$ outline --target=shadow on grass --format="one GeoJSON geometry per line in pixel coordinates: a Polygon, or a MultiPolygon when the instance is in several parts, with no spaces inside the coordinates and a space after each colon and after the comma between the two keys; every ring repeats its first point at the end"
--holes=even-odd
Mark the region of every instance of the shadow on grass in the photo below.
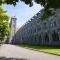
{"type": "Polygon", "coordinates": [[[0,60],[28,60],[30,59],[20,58],[12,58],[0,57],[0,60]]]}
{"type": "Polygon", "coordinates": [[[56,46],[54,45],[55,46],[50,45],[52,46],[46,45],[36,45],[24,44],[20,44],[22,45],[17,45],[19,46],[27,48],[39,49],[60,49],[60,46],[56,46]]]}

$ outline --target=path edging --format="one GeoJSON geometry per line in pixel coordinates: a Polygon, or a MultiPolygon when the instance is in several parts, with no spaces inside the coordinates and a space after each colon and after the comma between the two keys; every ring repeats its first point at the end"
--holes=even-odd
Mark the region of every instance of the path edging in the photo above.
{"type": "Polygon", "coordinates": [[[40,51],[36,49],[24,47],[24,48],[36,51],[46,53],[58,56],[60,56],[59,54],[56,54],[43,51],[40,51]]]}

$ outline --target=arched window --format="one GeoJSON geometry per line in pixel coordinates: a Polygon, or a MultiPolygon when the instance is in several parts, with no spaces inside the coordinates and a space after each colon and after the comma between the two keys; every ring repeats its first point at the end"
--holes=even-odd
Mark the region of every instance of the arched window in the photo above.
{"type": "Polygon", "coordinates": [[[45,42],[49,42],[49,37],[47,33],[45,33],[45,42]]]}
{"type": "Polygon", "coordinates": [[[59,36],[57,32],[53,31],[52,37],[53,41],[59,41],[59,36]]]}
{"type": "Polygon", "coordinates": [[[56,21],[54,21],[54,28],[56,25],[56,21]]]}
{"type": "Polygon", "coordinates": [[[40,34],[39,39],[39,43],[43,42],[42,41],[42,38],[40,34]]]}

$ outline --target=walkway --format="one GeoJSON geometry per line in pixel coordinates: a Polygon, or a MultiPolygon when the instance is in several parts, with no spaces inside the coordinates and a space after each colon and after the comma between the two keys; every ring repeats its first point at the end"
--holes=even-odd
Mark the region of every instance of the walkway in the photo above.
{"type": "Polygon", "coordinates": [[[60,56],[53,55],[44,53],[43,52],[39,52],[27,49],[19,47],[13,45],[5,44],[6,45],[2,45],[0,48],[0,60],[60,60],[60,56]]]}

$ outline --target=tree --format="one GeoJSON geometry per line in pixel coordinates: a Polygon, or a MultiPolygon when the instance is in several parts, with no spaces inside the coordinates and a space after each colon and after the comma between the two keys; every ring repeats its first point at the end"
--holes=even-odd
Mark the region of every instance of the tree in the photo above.
{"type": "Polygon", "coordinates": [[[1,5],[6,3],[7,4],[13,4],[15,7],[16,3],[20,0],[0,0],[0,5],[1,5]]]}
{"type": "MultiPolygon", "coordinates": [[[[51,8],[55,9],[60,8],[60,0],[34,0],[36,3],[42,5],[44,8],[44,12],[42,16],[40,17],[44,19],[54,14],[50,8],[51,8]]],[[[8,4],[13,4],[15,6],[17,2],[19,2],[19,0],[5,0],[0,0],[0,5],[5,3],[8,4]]],[[[26,4],[29,4],[30,8],[33,4],[33,0],[21,0],[20,1],[22,1],[26,4]]]]}
{"type": "MultiPolygon", "coordinates": [[[[37,4],[39,4],[44,7],[44,11],[41,17],[41,19],[45,19],[55,14],[55,12],[53,12],[53,8],[54,9],[60,8],[60,0],[34,0],[37,4]]],[[[34,5],[32,4],[33,0],[22,0],[21,1],[25,2],[25,3],[30,5],[30,6],[34,5]]]]}
{"type": "Polygon", "coordinates": [[[0,6],[0,41],[4,40],[5,36],[7,36],[9,32],[9,22],[8,24],[9,18],[7,14],[6,15],[6,10],[5,12],[0,6]]]}

